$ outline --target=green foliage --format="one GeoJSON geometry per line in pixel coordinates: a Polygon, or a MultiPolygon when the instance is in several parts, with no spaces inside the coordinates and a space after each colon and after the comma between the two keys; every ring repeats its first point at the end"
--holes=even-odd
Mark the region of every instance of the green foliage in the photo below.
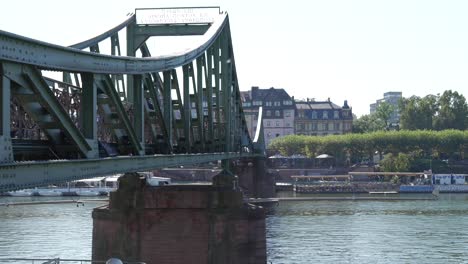
{"type": "Polygon", "coordinates": [[[468,106],[465,99],[463,95],[459,94],[455,91],[455,92],[449,90],[444,92],[442,96],[440,96],[439,101],[439,111],[434,121],[434,129],[438,130],[447,129],[458,129],[463,130],[468,128],[468,106]]]}
{"type": "Polygon", "coordinates": [[[400,153],[396,156],[391,153],[388,153],[390,154],[385,155],[384,159],[380,162],[380,164],[384,171],[389,172],[397,172],[408,171],[408,170],[410,166],[411,159],[408,154],[400,153]]]}
{"type": "Polygon", "coordinates": [[[464,96],[461,94],[447,90],[440,96],[428,95],[422,98],[417,96],[413,96],[406,99],[405,98],[401,99],[399,106],[400,112],[400,128],[410,130],[419,130],[423,129],[428,130],[437,130],[456,129],[463,130],[468,129],[468,105],[464,96]]]}
{"type": "Polygon", "coordinates": [[[453,158],[464,158],[464,153],[468,152],[468,131],[452,130],[436,131],[420,130],[414,131],[402,130],[400,131],[379,131],[370,133],[362,134],[331,135],[322,137],[312,136],[304,136],[292,135],[274,139],[268,147],[272,152],[281,154],[287,156],[294,154],[302,154],[312,157],[325,153],[337,157],[339,163],[344,163],[347,153],[349,153],[353,162],[372,159],[372,157],[376,151],[383,153],[391,153],[398,162],[394,165],[400,170],[409,169],[406,158],[411,159],[409,155],[416,157],[435,158],[441,158],[441,156],[453,158]],[[405,153],[406,155],[399,155],[405,153]]]}
{"type": "Polygon", "coordinates": [[[364,115],[357,119],[353,121],[353,130],[352,128],[353,133],[368,133],[377,131],[381,130],[385,130],[386,126],[386,123],[375,114],[372,114],[368,115],[364,115]]]}
{"type": "Polygon", "coordinates": [[[389,123],[390,118],[394,110],[394,107],[391,105],[385,102],[383,102],[378,105],[375,115],[378,117],[376,118],[378,118],[384,122],[384,125],[385,129],[388,129],[389,123]]]}

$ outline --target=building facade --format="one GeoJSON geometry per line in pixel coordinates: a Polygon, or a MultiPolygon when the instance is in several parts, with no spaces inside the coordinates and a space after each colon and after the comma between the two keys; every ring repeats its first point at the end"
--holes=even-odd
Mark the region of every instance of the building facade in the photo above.
{"type": "Polygon", "coordinates": [[[300,135],[312,135],[316,136],[335,135],[350,133],[352,130],[352,121],[353,123],[352,109],[348,105],[347,101],[344,101],[344,105],[341,107],[333,103],[329,99],[326,101],[316,101],[307,99],[307,101],[300,102],[298,101],[295,102],[296,109],[295,122],[295,134],[300,135]]]}
{"type": "Polygon", "coordinates": [[[371,114],[375,113],[378,107],[382,102],[386,102],[392,106],[394,110],[390,117],[389,122],[390,126],[395,126],[399,125],[400,118],[399,107],[399,101],[401,100],[402,96],[402,92],[388,92],[384,93],[384,97],[381,99],[376,100],[376,103],[370,104],[370,114],[371,114]]]}
{"type": "Polygon", "coordinates": [[[267,146],[274,138],[294,134],[294,124],[295,112],[294,99],[283,89],[274,88],[262,89],[258,87],[254,87],[249,91],[241,92],[242,101],[245,117],[250,134],[253,138],[257,128],[259,107],[263,106],[263,123],[265,142],[267,146]]]}

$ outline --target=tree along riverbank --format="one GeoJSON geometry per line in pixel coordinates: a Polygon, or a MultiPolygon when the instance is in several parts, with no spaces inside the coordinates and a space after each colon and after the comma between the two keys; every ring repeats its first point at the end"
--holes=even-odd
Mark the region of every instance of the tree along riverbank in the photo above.
{"type": "Polygon", "coordinates": [[[445,166],[439,163],[444,160],[465,161],[465,154],[468,150],[468,131],[454,130],[433,131],[429,130],[416,130],[414,131],[404,130],[398,131],[381,131],[363,134],[328,135],[323,137],[299,135],[292,135],[275,139],[269,146],[270,153],[280,153],[281,155],[288,156],[295,154],[303,154],[310,158],[326,153],[334,156],[336,160],[336,165],[347,166],[363,161],[372,161],[375,154],[383,158],[385,154],[391,154],[394,156],[401,154],[407,155],[410,163],[408,171],[421,171],[421,169],[429,169],[435,165],[441,167],[440,173],[448,169],[455,173],[454,168],[442,168],[445,166]]]}

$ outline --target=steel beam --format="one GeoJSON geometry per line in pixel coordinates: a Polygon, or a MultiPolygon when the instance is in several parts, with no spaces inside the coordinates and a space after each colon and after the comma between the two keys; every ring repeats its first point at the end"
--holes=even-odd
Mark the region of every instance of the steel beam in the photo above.
{"type": "Polygon", "coordinates": [[[196,59],[197,71],[197,78],[196,76],[197,84],[197,91],[198,111],[199,131],[199,136],[201,147],[201,148],[204,152],[205,149],[205,142],[204,129],[205,131],[204,122],[204,107],[203,103],[204,99],[203,90],[203,74],[202,59],[203,58],[199,57],[196,59]]]}
{"type": "Polygon", "coordinates": [[[0,127],[0,163],[7,163],[13,161],[13,150],[11,141],[10,120],[10,114],[11,92],[11,81],[3,75],[3,70],[0,64],[0,100],[0,127]]]}
{"type": "Polygon", "coordinates": [[[214,136],[213,113],[213,58],[213,48],[209,48],[207,52],[207,63],[205,59],[206,79],[207,93],[208,115],[208,138],[211,142],[210,146],[210,150],[213,151],[213,148],[215,144],[214,136]]]}
{"type": "MultiPolygon", "coordinates": [[[[120,97],[115,90],[112,81],[108,75],[99,75],[99,78],[96,78],[97,83],[101,90],[105,92],[113,106],[114,106],[120,122],[122,122],[122,128],[124,129],[129,142],[132,146],[134,150],[136,155],[144,155],[144,151],[143,147],[140,143],[130,122],[127,114],[120,99],[120,97]]],[[[119,140],[122,141],[122,139],[119,140]]]]}
{"type": "Polygon", "coordinates": [[[217,131],[216,135],[217,141],[217,150],[220,150],[222,147],[222,126],[221,111],[222,103],[220,89],[221,91],[220,80],[221,76],[220,71],[220,40],[218,39],[214,44],[213,51],[214,49],[214,67],[215,79],[214,77],[215,82],[213,86],[215,90],[216,100],[216,121],[217,125],[216,129],[217,131]]]}
{"type": "Polygon", "coordinates": [[[192,106],[191,108],[190,91],[190,82],[189,67],[188,65],[184,65],[182,71],[183,69],[183,95],[184,105],[183,103],[185,113],[184,134],[186,146],[187,153],[191,153],[192,137],[192,130],[191,126],[192,116],[191,112],[192,106]]]}
{"type": "Polygon", "coordinates": [[[89,144],[81,132],[78,130],[68,114],[61,105],[38,70],[30,66],[26,66],[14,63],[4,63],[3,66],[8,68],[7,76],[24,88],[22,89],[28,93],[23,95],[35,95],[35,101],[23,106],[31,116],[36,118],[36,122],[41,126],[41,122],[50,121],[56,122],[57,126],[56,129],[45,130],[48,134],[55,144],[63,144],[63,137],[59,135],[61,130],[71,141],[78,149],[82,156],[91,158],[95,156],[93,149],[89,144]],[[36,112],[42,109],[46,111],[46,115],[36,112]]]}
{"type": "Polygon", "coordinates": [[[225,30],[221,35],[221,59],[222,83],[223,105],[224,123],[225,127],[224,129],[225,135],[224,150],[227,152],[231,151],[231,110],[232,112],[231,105],[232,90],[231,77],[231,64],[229,59],[228,48],[228,42],[225,30]]]}
{"type": "MultiPolygon", "coordinates": [[[[176,68],[186,64],[194,60],[206,51],[218,37],[227,22],[227,14],[220,14],[220,17],[215,21],[206,34],[207,36],[204,42],[189,52],[182,52],[168,56],[154,57],[150,59],[146,58],[135,58],[132,51],[136,49],[132,41],[128,41],[127,46],[129,44],[127,52],[128,57],[103,55],[51,44],[27,38],[3,31],[0,31],[0,47],[7,47],[0,49],[0,60],[10,61],[37,66],[45,69],[66,71],[73,72],[87,72],[107,74],[141,74],[155,72],[160,72],[176,68]]],[[[132,29],[131,24],[126,29],[132,29]]],[[[127,34],[131,37],[134,34],[127,34]]]]}
{"type": "Polygon", "coordinates": [[[164,71],[163,74],[163,102],[164,112],[163,110],[164,117],[164,121],[166,126],[167,132],[167,144],[170,146],[174,145],[173,144],[173,115],[172,94],[171,96],[172,90],[172,72],[170,71],[164,71]]]}
{"type": "Polygon", "coordinates": [[[0,192],[2,192],[47,185],[76,180],[129,172],[147,171],[162,168],[184,165],[204,163],[212,161],[235,159],[256,156],[248,153],[232,153],[215,153],[193,154],[165,155],[127,156],[121,156],[112,158],[77,160],[67,160],[27,162],[20,162],[0,164],[0,192]]]}
{"type": "Polygon", "coordinates": [[[210,27],[210,25],[190,25],[185,24],[181,25],[173,25],[151,26],[146,25],[142,26],[137,26],[134,31],[134,34],[147,37],[156,36],[184,36],[188,35],[192,36],[197,35],[204,35],[210,27]]]}
{"type": "Polygon", "coordinates": [[[89,158],[94,158],[98,157],[99,153],[98,149],[97,126],[97,87],[94,81],[94,74],[83,73],[81,74],[82,80],[82,95],[80,113],[83,134],[88,143],[91,147],[94,155],[88,155],[89,158]]]}
{"type": "MultiPolygon", "coordinates": [[[[133,127],[135,131],[135,135],[141,146],[144,146],[145,142],[144,133],[144,101],[143,84],[141,75],[134,75],[133,78],[133,97],[132,95],[133,103],[133,127]]],[[[142,154],[146,153],[144,149],[141,153],[142,154]]]]}

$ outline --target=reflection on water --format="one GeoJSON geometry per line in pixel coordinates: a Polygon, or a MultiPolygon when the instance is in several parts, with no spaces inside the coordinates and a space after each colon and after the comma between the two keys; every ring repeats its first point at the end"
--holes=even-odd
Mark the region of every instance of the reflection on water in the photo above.
{"type": "Polygon", "coordinates": [[[268,216],[267,221],[267,244],[269,261],[273,263],[453,263],[461,263],[468,260],[468,211],[467,194],[442,194],[438,200],[413,201],[327,201],[282,203],[276,208],[275,213],[268,216]]]}
{"type": "MultiPolygon", "coordinates": [[[[267,242],[268,260],[275,264],[282,263],[296,263],[300,264],[311,263],[465,263],[468,259],[468,194],[442,194],[438,200],[408,201],[307,201],[283,202],[267,218],[267,242]]],[[[91,210],[103,203],[85,202],[84,207],[73,204],[54,204],[26,206],[0,206],[0,258],[12,257],[45,258],[55,257],[89,259],[91,254],[92,221],[91,210]]],[[[49,200],[53,198],[32,197],[28,198],[11,198],[1,197],[0,203],[24,201],[49,200]]]]}
{"type": "MultiPolygon", "coordinates": [[[[52,258],[54,257],[80,259],[91,259],[91,251],[92,223],[91,214],[92,208],[97,207],[103,203],[87,202],[82,206],[76,206],[76,204],[53,204],[37,205],[15,206],[0,206],[0,258],[16,258],[20,257],[29,258],[52,258]]],[[[50,198],[32,197],[22,198],[16,197],[12,198],[0,197],[0,203],[7,203],[33,201],[41,201],[55,199],[67,199],[64,197],[50,198]]]]}

